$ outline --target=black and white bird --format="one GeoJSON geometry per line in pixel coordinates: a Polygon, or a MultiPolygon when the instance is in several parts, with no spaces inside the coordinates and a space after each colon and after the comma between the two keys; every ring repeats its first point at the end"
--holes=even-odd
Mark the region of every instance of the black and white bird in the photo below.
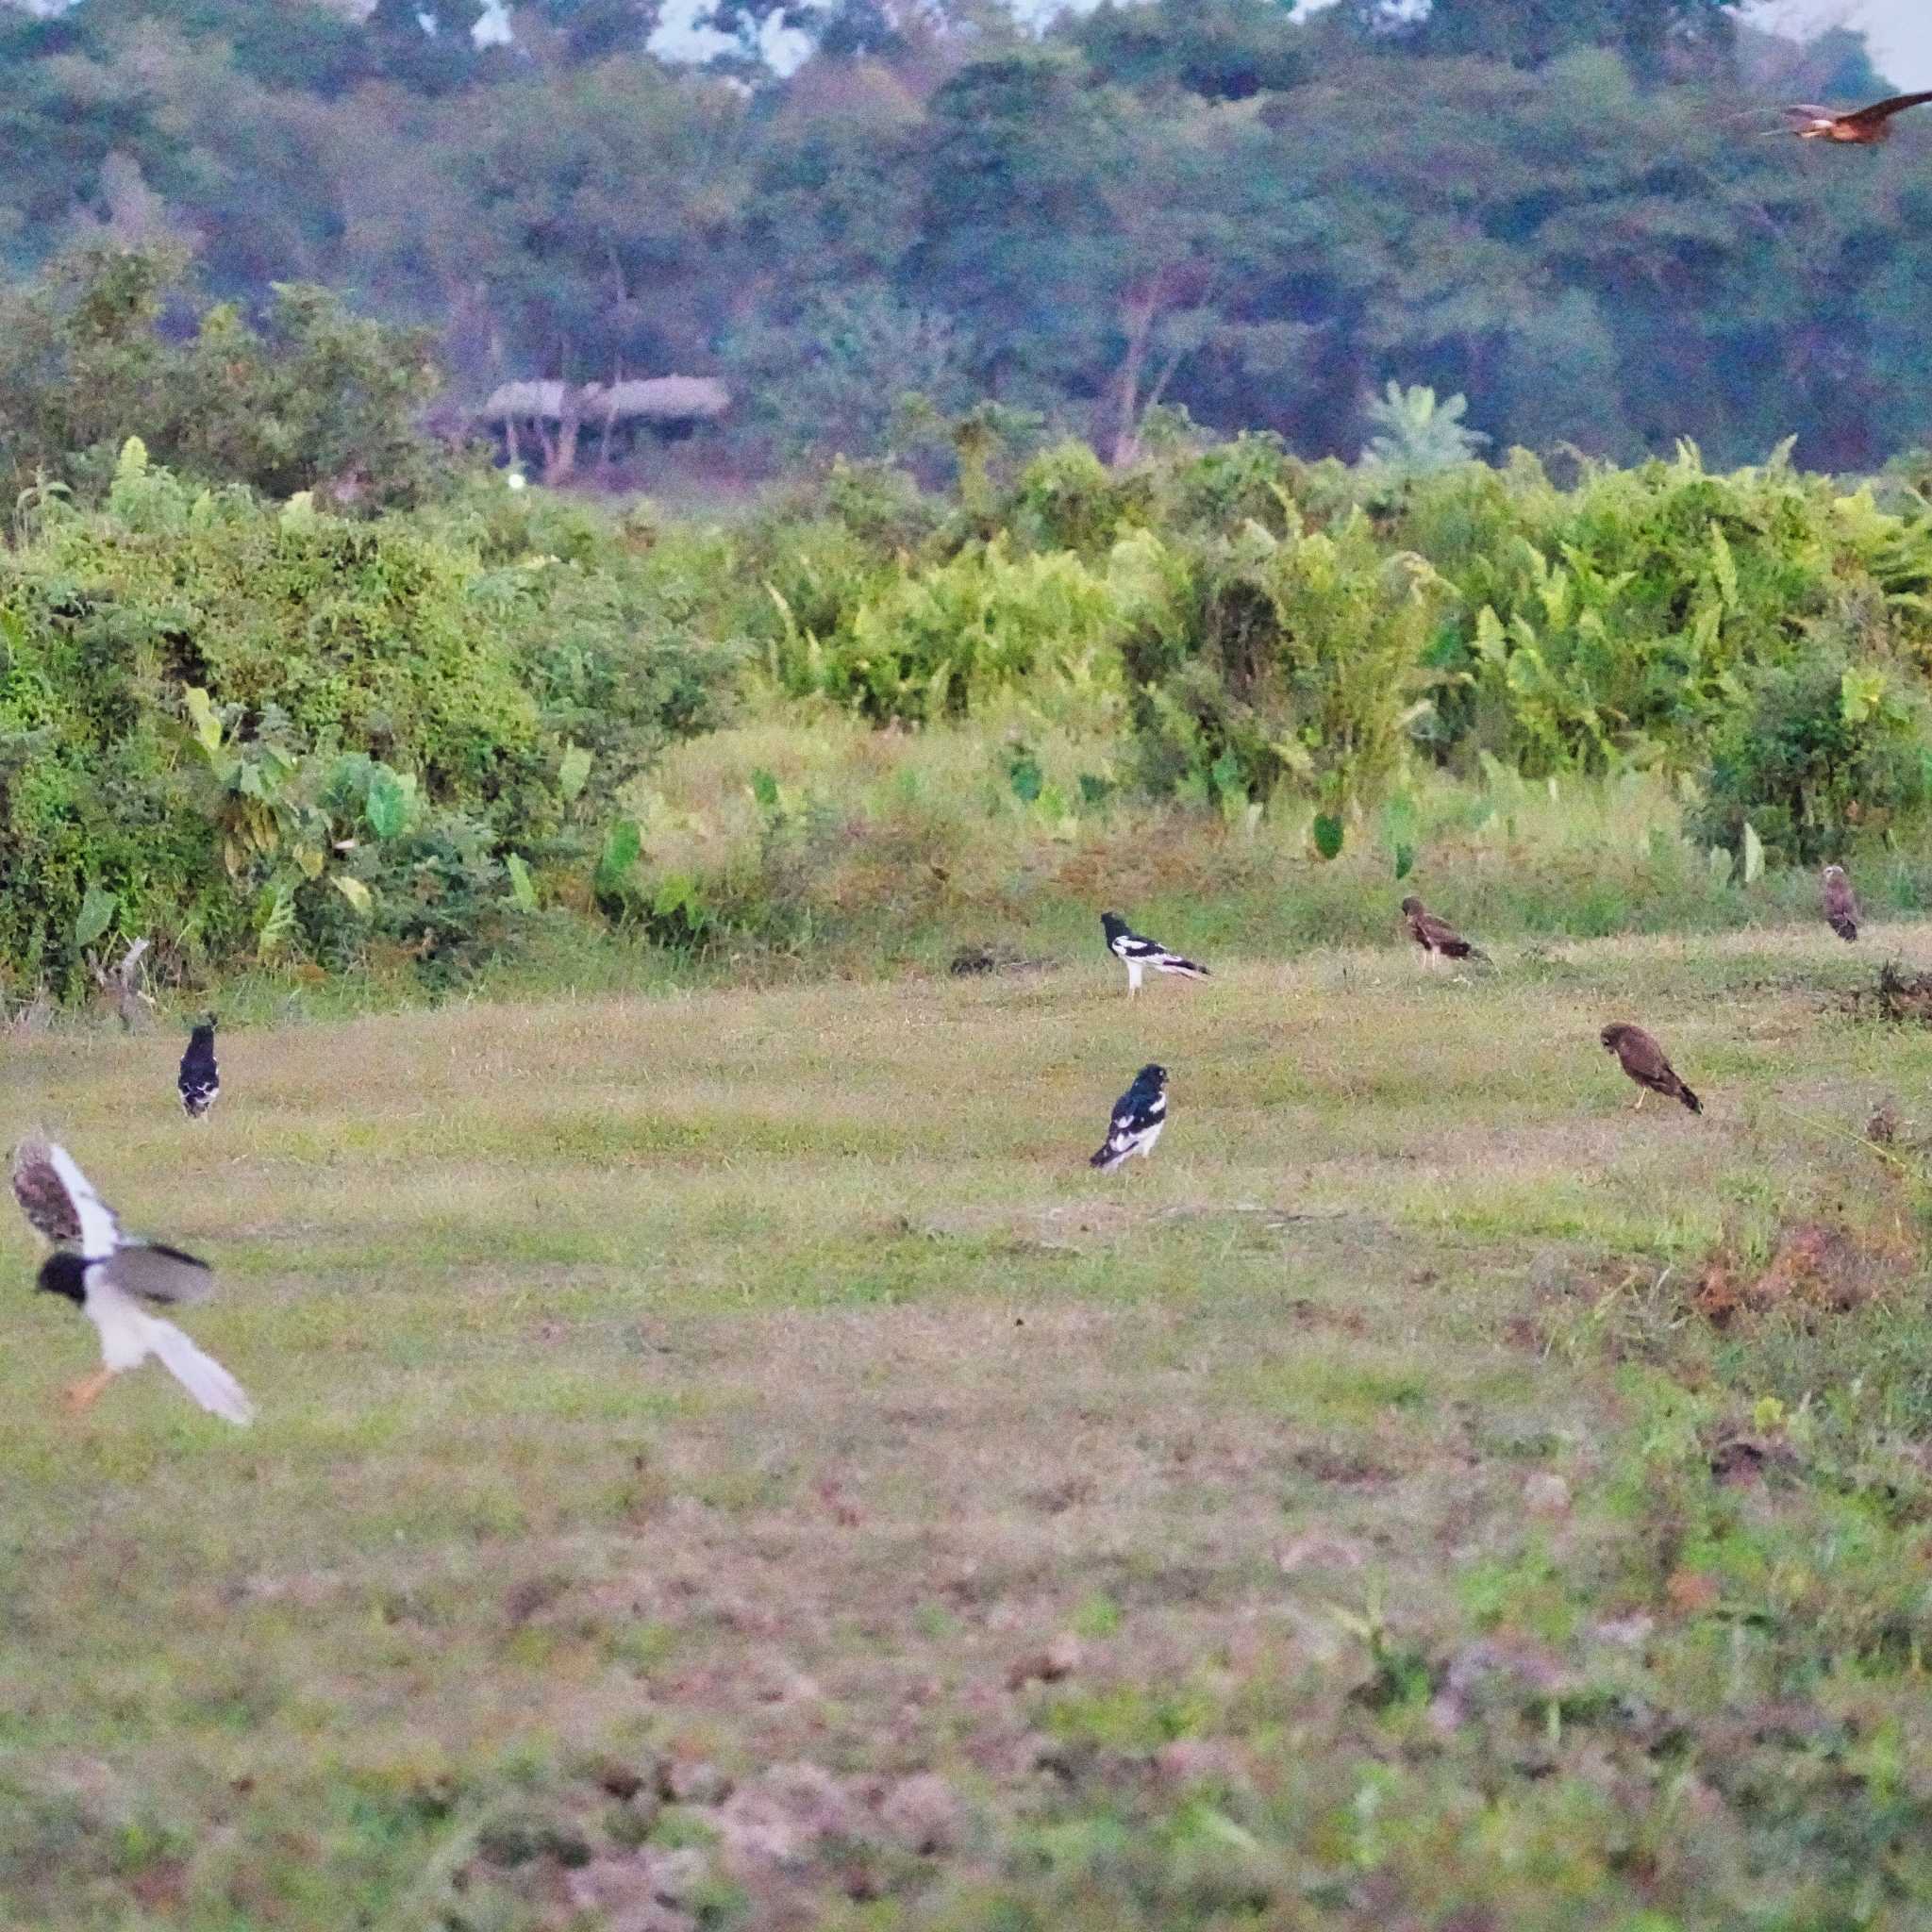
{"type": "Polygon", "coordinates": [[[242,1426],[253,1421],[253,1405],[231,1374],[194,1344],[183,1331],[142,1306],[190,1304],[207,1297],[213,1275],[208,1264],[172,1246],[129,1238],[69,1155],[58,1145],[35,1136],[14,1150],[11,1177],[13,1191],[29,1223],[55,1246],[37,1274],[38,1290],[66,1296],[92,1322],[101,1339],[102,1368],[66,1391],[68,1407],[78,1413],[98,1398],[113,1376],[156,1357],[203,1408],[242,1426]]]}
{"type": "Polygon", "coordinates": [[[211,1012],[195,1024],[178,1068],[177,1086],[185,1112],[191,1118],[206,1117],[220,1093],[219,1073],[214,1045],[216,1016],[211,1012]]]}
{"type": "Polygon", "coordinates": [[[1090,1164],[1105,1172],[1111,1172],[1135,1155],[1150,1156],[1166,1124],[1168,1070],[1158,1064],[1149,1063],[1141,1068],[1113,1108],[1107,1138],[1100,1149],[1091,1156],[1090,1164]]]}
{"type": "Polygon", "coordinates": [[[1206,968],[1131,930],[1119,915],[1109,911],[1102,914],[1103,930],[1108,950],[1125,965],[1130,995],[1138,992],[1145,969],[1199,980],[1211,976],[1206,968]]]}

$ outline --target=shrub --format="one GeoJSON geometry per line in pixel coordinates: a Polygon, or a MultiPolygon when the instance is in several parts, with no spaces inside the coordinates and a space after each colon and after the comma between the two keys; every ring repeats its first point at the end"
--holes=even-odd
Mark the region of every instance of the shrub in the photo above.
{"type": "Polygon", "coordinates": [[[915,722],[965,714],[994,692],[1027,687],[1080,691],[1109,688],[1118,672],[1111,645],[1117,626],[1116,604],[1108,581],[1066,551],[1014,558],[1002,536],[922,572],[904,570],[858,606],[846,623],[824,639],[792,621],[773,658],[778,682],[787,691],[823,693],[877,721],[915,722]]]}
{"type": "Polygon", "coordinates": [[[1389,782],[1402,761],[1411,727],[1428,710],[1421,656],[1447,587],[1421,558],[1383,553],[1364,514],[1357,513],[1327,533],[1307,531],[1295,517],[1280,539],[1252,522],[1234,537],[1174,542],[1147,534],[1124,541],[1115,554],[1115,569],[1128,614],[1122,649],[1135,698],[1135,723],[1144,777],[1151,788],[1263,799],[1284,783],[1302,787],[1333,805],[1371,800],[1389,782]]]}
{"type": "Polygon", "coordinates": [[[1906,695],[1882,667],[1854,667],[1842,654],[1823,646],[1795,665],[1757,667],[1747,675],[1745,699],[1714,735],[1700,802],[1689,816],[1689,830],[1707,842],[1741,848],[1747,823],[1772,856],[1809,865],[1841,855],[1856,833],[1882,831],[1925,802],[1931,776],[1924,698],[1906,695]]]}
{"type": "Polygon", "coordinates": [[[187,971],[306,949],[339,965],[387,940],[426,963],[490,933],[483,906],[521,903],[510,858],[583,856],[600,836],[611,796],[672,738],[714,723],[735,657],[683,631],[636,575],[541,558],[493,570],[434,524],[402,517],[358,523],[295,502],[275,511],[241,491],[196,491],[128,444],[99,511],[42,503],[25,543],[0,561],[0,969],[61,987],[76,982],[83,947],[120,932],[154,934],[158,959],[187,971]]]}

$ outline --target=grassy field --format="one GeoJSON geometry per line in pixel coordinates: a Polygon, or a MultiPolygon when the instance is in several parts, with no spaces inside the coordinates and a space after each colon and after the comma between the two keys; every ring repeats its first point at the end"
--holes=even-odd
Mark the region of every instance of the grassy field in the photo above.
{"type": "Polygon", "coordinates": [[[1888,953],[1932,960],[1932,927],[1875,928],[1855,952],[1812,926],[1501,949],[1492,975],[1425,978],[1393,947],[1223,962],[1206,986],[1158,984],[1131,1005],[1097,942],[1045,973],[463,1008],[224,1033],[224,1100],[205,1128],[173,1107],[174,1036],[58,1032],[8,1044],[7,1116],[57,1130],[129,1223],[213,1257],[225,1293],[188,1323],[259,1401],[253,1432],[204,1419],[150,1366],[73,1421],[58,1391],[92,1366],[92,1335],[30,1281],[32,1237],[10,1218],[11,1340],[0,1426],[0,1924],[69,1928],[939,1928],[1428,1927],[1449,1932],[1924,1926],[1932,1913],[1932,1346],[1921,1148],[1932,1039],[1845,1009],[1888,953]],[[1173,1069],[1172,1125],[1154,1160],[1102,1178],[1084,1164],[1127,1076],[1156,1057],[1173,1069]],[[1620,1016],[1657,1031],[1707,1110],[1643,1109],[1595,1038],[1620,1016]],[[1903,1119],[1886,1145],[1864,1137],[1885,1099],[1903,1119]]]}

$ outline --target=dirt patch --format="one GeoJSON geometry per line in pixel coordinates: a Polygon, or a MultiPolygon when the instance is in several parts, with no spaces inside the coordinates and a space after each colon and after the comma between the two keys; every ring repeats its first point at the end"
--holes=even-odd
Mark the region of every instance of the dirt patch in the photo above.
{"type": "Polygon", "coordinates": [[[1768,1263],[1759,1266],[1723,1247],[1707,1259],[1692,1289],[1692,1304],[1713,1325],[1724,1326],[1740,1315],[1785,1309],[1845,1314],[1884,1293],[1904,1279],[1908,1268],[1898,1256],[1866,1243],[1842,1225],[1809,1219],[1785,1229],[1768,1263]]]}

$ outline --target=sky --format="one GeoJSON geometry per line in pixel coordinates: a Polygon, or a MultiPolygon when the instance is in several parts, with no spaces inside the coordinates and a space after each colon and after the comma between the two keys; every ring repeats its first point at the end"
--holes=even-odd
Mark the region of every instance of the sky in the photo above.
{"type": "Polygon", "coordinates": [[[1932,0],[1764,0],[1755,12],[1760,24],[1787,31],[1840,25],[1865,30],[1876,68],[1904,91],[1913,91],[1932,87],[1932,0]]]}

